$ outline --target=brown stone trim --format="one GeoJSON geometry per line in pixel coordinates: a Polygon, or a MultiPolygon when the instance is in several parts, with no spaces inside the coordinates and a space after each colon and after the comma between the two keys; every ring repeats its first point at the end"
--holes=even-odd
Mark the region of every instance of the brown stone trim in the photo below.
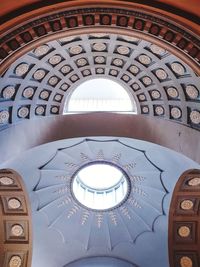
{"type": "Polygon", "coordinates": [[[19,174],[13,170],[9,169],[1,169],[0,172],[0,266],[5,267],[9,266],[13,266],[14,262],[21,262],[21,267],[27,267],[31,266],[32,250],[32,235],[31,214],[31,210],[29,201],[25,186],[19,174]]]}
{"type": "MultiPolygon", "coordinates": [[[[177,15],[181,15],[186,18],[196,23],[199,23],[199,17],[193,13],[187,11],[175,6],[170,5],[172,4],[165,3],[158,1],[153,1],[149,2],[149,0],[126,0],[126,2],[133,3],[139,3],[145,5],[151,6],[153,8],[158,8],[164,11],[168,10],[167,11],[177,15]]],[[[57,3],[61,3],[66,1],[64,0],[55,0],[52,2],[51,0],[47,0],[45,1],[39,1],[34,3],[26,4],[25,6],[19,7],[12,11],[8,12],[3,15],[2,16],[2,23],[12,19],[12,18],[34,10],[47,6],[55,5],[57,3]]],[[[121,0],[121,3],[125,1],[121,0]]]]}
{"type": "Polygon", "coordinates": [[[87,2],[81,5],[76,5],[72,2],[66,4],[62,3],[37,11],[37,14],[32,13],[26,15],[26,23],[22,22],[25,17],[22,16],[21,20],[11,32],[11,25],[2,25],[1,40],[2,46],[0,49],[0,54],[2,61],[1,74],[11,63],[10,57],[16,59],[19,55],[15,57],[13,56],[19,52],[26,47],[26,51],[30,50],[40,42],[46,42],[48,38],[43,39],[50,36],[50,40],[60,38],[64,35],[71,35],[73,30],[82,32],[90,30],[97,31],[100,26],[105,30],[112,30],[116,32],[120,30],[128,30],[130,35],[141,35],[153,38],[161,46],[166,45],[172,49],[174,54],[178,53],[182,55],[180,58],[185,58],[185,60],[193,68],[195,72],[200,73],[199,69],[200,55],[200,42],[196,31],[199,27],[191,27],[191,25],[166,12],[159,14],[158,9],[154,9],[138,4],[122,3],[111,1],[112,2],[102,4],[102,8],[93,4],[87,7],[87,2]],[[109,13],[110,20],[105,20],[109,13]],[[56,6],[57,13],[52,10],[56,6]],[[115,9],[110,3],[115,3],[115,9]]]}
{"type": "Polygon", "coordinates": [[[170,207],[169,216],[168,245],[169,245],[169,259],[171,267],[196,267],[200,266],[200,170],[195,169],[193,170],[189,170],[183,173],[179,179],[175,187],[172,198],[170,207]]]}

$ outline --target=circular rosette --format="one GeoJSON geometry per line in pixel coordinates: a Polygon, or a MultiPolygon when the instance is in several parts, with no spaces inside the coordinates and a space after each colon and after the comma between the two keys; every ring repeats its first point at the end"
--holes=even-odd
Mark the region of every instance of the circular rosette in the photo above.
{"type": "MultiPolygon", "coordinates": [[[[39,168],[41,173],[39,182],[35,188],[35,192],[39,200],[38,211],[44,212],[47,216],[48,220],[49,228],[54,228],[60,233],[64,242],[71,240],[77,240],[81,242],[87,250],[96,244],[106,246],[110,249],[112,249],[121,242],[129,242],[133,243],[137,242],[137,238],[146,232],[153,232],[155,222],[158,217],[164,215],[163,204],[163,199],[167,193],[162,181],[162,170],[151,162],[144,151],[130,146],[118,140],[102,140],[86,139],[69,147],[59,148],[48,162],[39,168]],[[78,201],[73,192],[73,180],[82,168],[91,164],[101,164],[99,163],[109,164],[116,167],[123,172],[126,178],[128,187],[126,197],[117,205],[108,209],[97,210],[83,205],[78,201]]],[[[87,198],[87,190],[81,191],[87,198]]],[[[113,189],[112,194],[117,193],[113,189]]],[[[90,200],[94,201],[95,197],[90,200]]]]}

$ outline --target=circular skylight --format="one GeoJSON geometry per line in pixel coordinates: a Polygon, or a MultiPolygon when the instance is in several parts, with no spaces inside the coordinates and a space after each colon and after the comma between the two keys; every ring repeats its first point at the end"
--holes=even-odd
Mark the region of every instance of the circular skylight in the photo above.
{"type": "Polygon", "coordinates": [[[136,105],[134,100],[123,87],[119,84],[109,79],[98,78],[96,79],[89,80],[80,84],[73,92],[70,97],[68,102],[66,104],[65,113],[70,112],[83,112],[106,111],[125,112],[123,111],[130,112],[136,112],[136,105]]]}
{"type": "Polygon", "coordinates": [[[128,184],[127,179],[122,171],[116,166],[104,163],[94,163],[81,168],[78,172],[74,178],[72,185],[72,190],[75,197],[80,203],[89,208],[97,210],[104,210],[112,208],[116,206],[122,202],[126,196],[128,191],[128,184]]]}

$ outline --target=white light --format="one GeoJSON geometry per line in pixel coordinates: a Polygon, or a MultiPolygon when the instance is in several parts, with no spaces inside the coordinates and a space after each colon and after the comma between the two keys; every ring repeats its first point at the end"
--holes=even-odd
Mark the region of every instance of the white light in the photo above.
{"type": "Polygon", "coordinates": [[[89,208],[97,210],[103,210],[111,208],[116,206],[121,203],[126,196],[128,191],[128,184],[127,179],[122,171],[116,167],[105,163],[95,163],[85,167],[80,170],[76,175],[73,181],[72,188],[75,197],[80,203],[89,208]]]}
{"type": "Polygon", "coordinates": [[[103,164],[94,164],[96,165],[91,165],[81,170],[80,171],[78,175],[80,179],[83,183],[84,184],[89,187],[97,190],[109,188],[116,184],[121,180],[122,174],[120,170],[112,166],[103,164]]]}
{"type": "Polygon", "coordinates": [[[132,112],[136,112],[136,105],[134,100],[121,85],[111,80],[99,78],[100,79],[93,79],[85,82],[78,86],[74,91],[70,97],[68,102],[66,104],[65,113],[70,112],[76,112],[109,111],[116,111],[118,112],[123,111],[132,112]]]}

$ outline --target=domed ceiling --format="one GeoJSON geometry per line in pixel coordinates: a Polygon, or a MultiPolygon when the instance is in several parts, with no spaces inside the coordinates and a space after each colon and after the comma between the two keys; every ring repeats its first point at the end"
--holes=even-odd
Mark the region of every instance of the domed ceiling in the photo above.
{"type": "Polygon", "coordinates": [[[93,33],[90,34],[63,38],[44,44],[29,52],[15,61],[5,73],[1,79],[1,105],[0,118],[1,126],[4,127],[21,120],[35,117],[62,114],[64,110],[67,112],[65,105],[74,89],[85,80],[100,77],[112,79],[123,85],[129,93],[134,97],[137,104],[138,113],[162,118],[185,124],[199,129],[200,123],[200,96],[199,89],[200,79],[189,66],[177,57],[161,47],[139,38],[113,34],[93,33]]]}
{"type": "MultiPolygon", "coordinates": [[[[4,164],[1,168],[10,168],[15,170],[22,176],[29,194],[32,209],[33,231],[33,255],[32,266],[62,267],[81,258],[100,257],[115,257],[129,262],[134,266],[146,267],[151,266],[160,266],[161,261],[163,267],[169,267],[168,242],[168,219],[170,202],[175,185],[181,174],[186,170],[192,168],[199,168],[198,164],[179,154],[151,143],[125,138],[97,137],[99,138],[77,138],[54,142],[33,149],[23,154],[18,158],[4,164]],[[72,183],[78,170],[91,164],[103,162],[115,166],[123,171],[126,175],[129,186],[127,197],[117,206],[106,210],[95,210],[82,205],[77,200],[73,193],[72,183]]],[[[189,254],[183,251],[178,252],[183,257],[189,254]]]]}

